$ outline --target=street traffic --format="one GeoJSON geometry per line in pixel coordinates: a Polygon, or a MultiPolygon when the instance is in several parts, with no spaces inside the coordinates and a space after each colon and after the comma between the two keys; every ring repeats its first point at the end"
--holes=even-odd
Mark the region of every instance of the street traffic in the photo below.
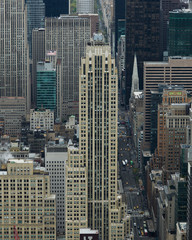
{"type": "Polygon", "coordinates": [[[122,183],[123,191],[123,195],[127,205],[127,212],[131,217],[131,227],[134,234],[134,239],[155,239],[151,237],[149,237],[147,222],[146,220],[149,218],[149,212],[147,208],[147,202],[146,197],[142,190],[141,185],[142,180],[141,179],[141,175],[138,164],[137,159],[136,150],[135,150],[131,134],[131,126],[129,125],[128,114],[123,110],[119,110],[118,133],[118,150],[119,174],[118,178],[122,183]]]}

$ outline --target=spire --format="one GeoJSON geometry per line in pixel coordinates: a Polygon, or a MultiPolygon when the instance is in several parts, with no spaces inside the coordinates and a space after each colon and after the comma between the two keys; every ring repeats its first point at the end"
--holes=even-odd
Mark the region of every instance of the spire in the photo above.
{"type": "Polygon", "coordinates": [[[139,81],[138,70],[137,61],[136,52],[134,55],[133,73],[132,76],[132,83],[131,92],[131,96],[133,96],[133,94],[135,91],[139,91],[139,81]]]}

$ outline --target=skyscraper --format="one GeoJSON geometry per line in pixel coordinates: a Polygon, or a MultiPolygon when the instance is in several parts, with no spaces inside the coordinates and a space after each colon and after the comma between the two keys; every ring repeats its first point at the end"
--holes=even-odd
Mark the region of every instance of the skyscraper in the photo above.
{"type": "Polygon", "coordinates": [[[33,29],[32,34],[32,76],[31,87],[31,91],[32,97],[31,95],[32,104],[35,108],[36,104],[36,92],[37,86],[36,81],[37,63],[40,61],[44,61],[45,59],[45,29],[43,28],[39,28],[41,29],[33,29]]]}
{"type": "Polygon", "coordinates": [[[168,52],[169,50],[169,56],[192,56],[192,10],[187,9],[183,9],[181,10],[175,10],[170,12],[169,15],[169,47],[168,52]]]}
{"type": "Polygon", "coordinates": [[[76,5],[77,3],[77,13],[82,14],[94,13],[94,0],[77,0],[76,5]]]}
{"type": "Polygon", "coordinates": [[[48,17],[57,17],[61,15],[59,14],[68,14],[69,12],[69,1],[71,0],[43,0],[45,4],[45,16],[48,17]]]}
{"type": "Polygon", "coordinates": [[[144,106],[145,110],[144,115],[145,120],[144,123],[144,150],[150,150],[151,134],[151,108],[150,110],[151,102],[151,91],[155,91],[158,90],[158,84],[165,84],[182,86],[188,91],[192,91],[192,57],[185,58],[187,57],[170,57],[168,62],[145,62],[144,65],[144,106]]]}
{"type": "Polygon", "coordinates": [[[188,6],[187,2],[186,2],[179,0],[160,0],[160,5],[161,13],[160,17],[161,21],[160,26],[160,45],[161,53],[168,50],[168,38],[169,20],[169,11],[171,11],[177,9],[187,8],[188,6]]]}
{"type": "Polygon", "coordinates": [[[0,96],[13,97],[25,97],[27,105],[28,111],[30,107],[30,93],[29,78],[28,55],[27,32],[27,11],[25,3],[25,0],[12,1],[8,0],[0,0],[1,9],[0,14],[0,77],[0,96]]]}
{"type": "MultiPolygon", "coordinates": [[[[115,66],[115,61],[111,55],[111,48],[103,43],[99,41],[94,41],[87,46],[85,58],[82,58],[80,71],[79,102],[79,123],[80,139],[79,143],[80,153],[83,154],[85,161],[85,165],[88,172],[87,178],[88,190],[88,227],[98,230],[100,238],[104,240],[113,240],[118,239],[117,235],[123,240],[129,230],[130,225],[129,217],[126,217],[125,210],[125,204],[122,203],[122,198],[117,195],[117,127],[118,105],[118,85],[117,70],[115,66]]],[[[96,36],[100,40],[100,36],[96,36]]]]}
{"type": "Polygon", "coordinates": [[[138,66],[139,84],[139,88],[142,89],[143,87],[143,61],[156,61],[160,60],[160,47],[159,49],[160,41],[160,5],[159,0],[127,0],[126,3],[126,62],[125,66],[126,72],[126,105],[128,105],[129,100],[131,92],[132,75],[134,58],[135,52],[137,56],[138,66]]]}
{"type": "Polygon", "coordinates": [[[66,208],[65,199],[65,183],[66,179],[65,174],[65,169],[66,163],[68,156],[67,149],[67,145],[58,141],[61,143],[57,144],[48,144],[45,148],[45,163],[46,171],[49,172],[50,180],[50,186],[51,192],[56,194],[57,198],[56,197],[57,208],[56,206],[57,213],[56,217],[57,221],[57,232],[60,233],[64,233],[65,231],[65,206],[66,208]]]}
{"type": "Polygon", "coordinates": [[[44,0],[26,0],[27,6],[27,31],[29,47],[29,57],[32,58],[32,30],[36,28],[44,28],[45,22],[44,24],[45,18],[45,5],[43,1],[44,0]]]}
{"type": "Polygon", "coordinates": [[[89,17],[83,17],[63,15],[58,18],[46,18],[45,25],[46,23],[45,30],[46,45],[45,48],[47,52],[51,50],[57,52],[57,68],[61,69],[57,75],[57,116],[62,120],[67,120],[68,116],[73,115],[78,115],[79,97],[79,69],[81,57],[84,55],[86,43],[90,40],[91,34],[91,22],[89,17]]]}
{"type": "Polygon", "coordinates": [[[54,68],[53,69],[53,64],[49,62],[38,62],[37,67],[37,107],[40,108],[44,108],[52,110],[56,110],[56,72],[54,68]]]}
{"type": "MultiPolygon", "coordinates": [[[[125,0],[114,0],[114,10],[115,26],[115,49],[117,53],[117,48],[119,37],[120,37],[118,33],[119,31],[120,24],[122,23],[123,26],[123,23],[125,27],[125,0]]],[[[124,35],[126,34],[121,34],[124,35]]]]}

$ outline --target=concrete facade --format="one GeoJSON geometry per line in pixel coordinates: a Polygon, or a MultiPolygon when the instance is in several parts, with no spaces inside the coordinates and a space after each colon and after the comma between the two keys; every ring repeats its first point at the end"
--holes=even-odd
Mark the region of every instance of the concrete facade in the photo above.
{"type": "Polygon", "coordinates": [[[57,234],[61,234],[65,232],[65,192],[66,194],[65,187],[65,179],[66,181],[65,174],[65,170],[66,162],[68,157],[67,146],[64,144],[56,144],[52,145],[47,145],[45,148],[45,166],[46,170],[49,174],[50,178],[50,188],[52,193],[56,194],[57,198],[56,199],[56,209],[57,230],[57,234]]]}

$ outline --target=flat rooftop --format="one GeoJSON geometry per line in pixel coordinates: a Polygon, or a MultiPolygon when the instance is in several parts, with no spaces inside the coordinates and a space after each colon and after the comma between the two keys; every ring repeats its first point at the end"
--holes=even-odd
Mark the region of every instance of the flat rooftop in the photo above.
{"type": "Polygon", "coordinates": [[[20,164],[29,163],[33,163],[33,160],[25,159],[21,159],[11,158],[13,159],[9,159],[7,163],[15,163],[20,164]]]}
{"type": "Polygon", "coordinates": [[[80,229],[80,234],[99,234],[99,231],[97,230],[92,230],[89,228],[83,228],[85,229],[80,229]]]}

